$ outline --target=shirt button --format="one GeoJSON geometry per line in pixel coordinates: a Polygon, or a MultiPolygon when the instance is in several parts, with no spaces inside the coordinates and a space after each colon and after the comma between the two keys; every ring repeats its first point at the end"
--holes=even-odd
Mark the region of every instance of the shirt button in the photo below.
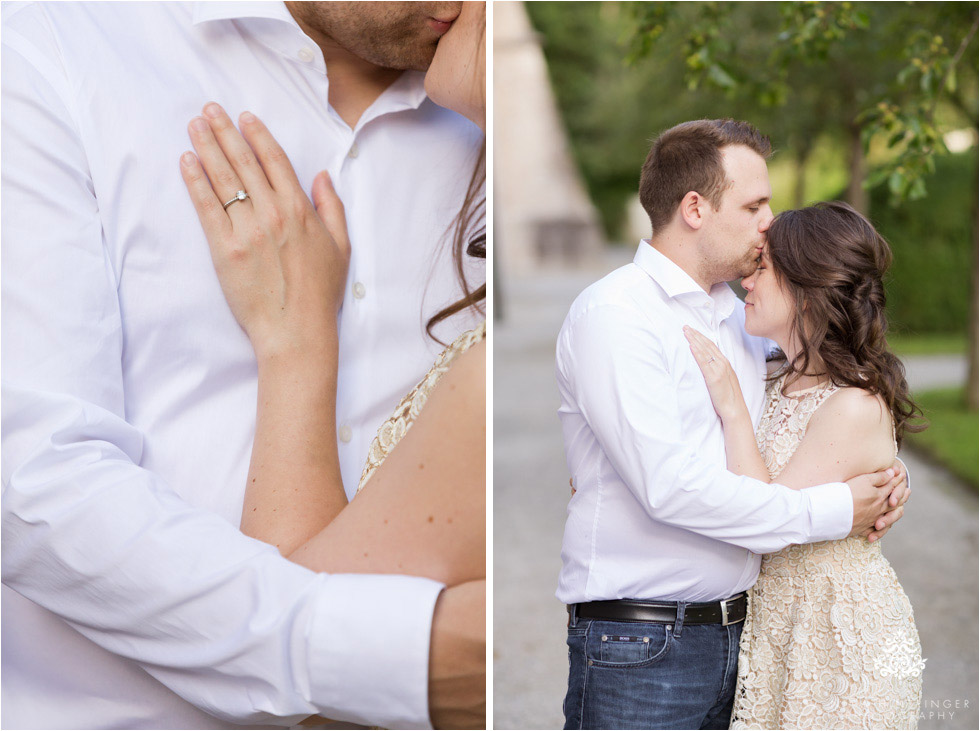
{"type": "Polygon", "coordinates": [[[353,296],[357,299],[363,299],[366,293],[366,289],[362,282],[355,282],[352,289],[353,291],[353,296]]]}
{"type": "Polygon", "coordinates": [[[348,425],[344,425],[340,427],[338,434],[340,441],[344,443],[349,443],[352,438],[352,429],[348,425]]]}
{"type": "Polygon", "coordinates": [[[359,149],[357,144],[355,141],[351,146],[348,153],[348,157],[352,159],[357,158],[359,153],[359,149]]]}
{"type": "Polygon", "coordinates": [[[314,52],[310,48],[304,47],[298,51],[297,55],[300,60],[305,63],[310,63],[314,58],[314,52]]]}

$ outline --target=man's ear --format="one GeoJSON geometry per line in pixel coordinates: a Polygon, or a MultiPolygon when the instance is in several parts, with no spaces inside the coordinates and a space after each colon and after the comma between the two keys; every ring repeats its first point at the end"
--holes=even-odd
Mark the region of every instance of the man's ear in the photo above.
{"type": "Polygon", "coordinates": [[[703,216],[704,208],[707,204],[707,200],[696,191],[689,191],[682,199],[679,209],[682,221],[693,230],[699,230],[703,223],[703,216]]]}

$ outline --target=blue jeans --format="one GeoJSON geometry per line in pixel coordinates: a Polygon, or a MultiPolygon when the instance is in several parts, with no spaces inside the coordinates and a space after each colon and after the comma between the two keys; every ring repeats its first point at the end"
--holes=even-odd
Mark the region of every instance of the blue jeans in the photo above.
{"type": "Polygon", "coordinates": [[[565,729],[728,729],[734,698],[741,623],[724,626],[718,624],[684,625],[679,607],[680,622],[669,624],[577,619],[568,629],[569,683],[564,705],[565,729]]]}

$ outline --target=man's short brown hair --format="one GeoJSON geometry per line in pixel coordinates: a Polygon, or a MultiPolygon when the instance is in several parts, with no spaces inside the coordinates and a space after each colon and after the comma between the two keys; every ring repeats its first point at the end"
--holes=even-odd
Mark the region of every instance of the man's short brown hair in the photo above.
{"type": "Polygon", "coordinates": [[[650,218],[654,234],[668,224],[687,192],[695,191],[705,197],[716,210],[719,206],[725,186],[724,170],[720,149],[732,145],[744,145],[767,159],[771,153],[770,140],[749,123],[730,119],[689,121],[675,126],[661,133],[655,140],[642,168],[639,187],[640,202],[650,218]]]}

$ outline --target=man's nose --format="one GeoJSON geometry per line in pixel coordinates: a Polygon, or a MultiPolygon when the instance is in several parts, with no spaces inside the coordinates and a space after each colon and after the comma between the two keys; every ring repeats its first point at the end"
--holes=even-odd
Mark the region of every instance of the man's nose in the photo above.
{"type": "Polygon", "coordinates": [[[760,232],[764,233],[768,230],[774,218],[771,210],[767,203],[766,207],[766,211],[767,215],[763,219],[760,225],[760,232]]]}

